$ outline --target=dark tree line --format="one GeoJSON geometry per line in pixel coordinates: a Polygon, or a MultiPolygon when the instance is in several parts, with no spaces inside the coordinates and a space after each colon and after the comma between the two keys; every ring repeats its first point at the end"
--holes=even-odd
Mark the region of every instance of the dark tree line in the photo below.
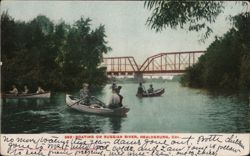
{"type": "Polygon", "coordinates": [[[182,84],[192,87],[214,88],[227,89],[250,89],[250,13],[245,13],[237,16],[233,17],[234,27],[229,30],[224,36],[216,38],[214,42],[208,47],[206,53],[200,57],[198,63],[188,69],[182,79],[182,84]]]}
{"type": "Polygon", "coordinates": [[[107,53],[111,48],[107,46],[104,26],[101,25],[93,31],[91,28],[91,19],[82,17],[72,25],[66,24],[63,20],[58,24],[53,23],[47,16],[40,15],[28,22],[17,21],[10,17],[7,12],[3,12],[1,16],[1,60],[3,63],[1,71],[2,85],[2,90],[4,91],[9,90],[12,84],[16,84],[19,88],[26,84],[32,89],[35,90],[38,85],[40,85],[47,89],[56,90],[66,90],[79,88],[83,82],[87,82],[93,85],[100,86],[104,84],[106,80],[105,68],[99,67],[104,53],[107,53]]]}

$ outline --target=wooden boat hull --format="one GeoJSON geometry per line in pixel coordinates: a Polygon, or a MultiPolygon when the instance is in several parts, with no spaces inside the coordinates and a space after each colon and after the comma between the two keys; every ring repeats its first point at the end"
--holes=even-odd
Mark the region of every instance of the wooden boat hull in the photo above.
{"type": "Polygon", "coordinates": [[[165,93],[165,89],[163,88],[159,89],[158,89],[153,92],[154,93],[148,93],[138,94],[135,96],[142,97],[155,97],[160,96],[165,93]]]}
{"type": "Polygon", "coordinates": [[[72,96],[68,94],[66,94],[66,102],[67,106],[71,107],[73,109],[86,113],[101,115],[108,116],[126,116],[126,115],[129,110],[129,108],[123,107],[118,108],[114,109],[111,109],[103,107],[97,104],[92,104],[89,106],[81,104],[80,105],[79,98],[75,98],[72,96]]]}
{"type": "Polygon", "coordinates": [[[50,98],[51,94],[51,92],[44,92],[46,93],[42,93],[36,94],[38,93],[23,94],[14,95],[12,94],[5,94],[3,98],[10,99],[19,99],[34,98],[50,98]]]}

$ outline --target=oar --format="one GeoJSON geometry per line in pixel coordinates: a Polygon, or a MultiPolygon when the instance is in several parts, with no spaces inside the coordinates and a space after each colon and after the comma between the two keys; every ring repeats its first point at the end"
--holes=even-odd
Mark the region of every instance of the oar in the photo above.
{"type": "MultiPolygon", "coordinates": [[[[83,98],[70,105],[66,105],[70,107],[78,103],[83,100],[85,99],[83,98]]],[[[68,107],[66,107],[61,110],[58,112],[60,113],[66,109],[68,107]]]]}
{"type": "Polygon", "coordinates": [[[97,98],[93,96],[91,96],[91,98],[101,103],[101,104],[104,108],[106,105],[106,104],[97,98]]]}

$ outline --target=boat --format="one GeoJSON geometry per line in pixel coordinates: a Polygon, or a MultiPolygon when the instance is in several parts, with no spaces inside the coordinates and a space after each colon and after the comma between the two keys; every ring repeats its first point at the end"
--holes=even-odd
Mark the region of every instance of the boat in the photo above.
{"type": "Polygon", "coordinates": [[[3,98],[10,99],[18,99],[33,98],[50,98],[51,94],[51,93],[49,90],[48,92],[42,93],[36,93],[20,94],[16,94],[18,95],[12,94],[5,94],[4,93],[3,98]]]}
{"type": "Polygon", "coordinates": [[[126,116],[126,115],[129,110],[129,108],[123,106],[118,108],[113,109],[107,108],[104,106],[97,103],[99,102],[92,103],[88,106],[83,104],[81,104],[81,99],[77,97],[71,96],[73,95],[66,94],[66,102],[67,106],[68,106],[73,109],[80,111],[80,112],[94,114],[108,116],[126,116]]]}
{"type": "Polygon", "coordinates": [[[136,94],[136,96],[141,97],[155,97],[160,96],[165,93],[165,89],[163,88],[155,90],[151,93],[145,92],[142,94],[136,94]]]}

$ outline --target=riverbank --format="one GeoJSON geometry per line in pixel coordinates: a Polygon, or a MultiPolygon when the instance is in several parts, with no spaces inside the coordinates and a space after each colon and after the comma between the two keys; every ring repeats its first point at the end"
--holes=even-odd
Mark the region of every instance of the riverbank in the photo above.
{"type": "Polygon", "coordinates": [[[229,91],[233,90],[237,91],[242,90],[250,90],[250,40],[249,42],[250,34],[250,27],[249,29],[250,21],[250,13],[246,13],[233,17],[232,20],[234,23],[234,27],[232,28],[226,33],[221,37],[216,37],[215,39],[206,50],[205,54],[200,57],[198,63],[188,68],[181,80],[181,83],[185,86],[196,88],[205,88],[211,90],[223,89],[229,91]]]}

